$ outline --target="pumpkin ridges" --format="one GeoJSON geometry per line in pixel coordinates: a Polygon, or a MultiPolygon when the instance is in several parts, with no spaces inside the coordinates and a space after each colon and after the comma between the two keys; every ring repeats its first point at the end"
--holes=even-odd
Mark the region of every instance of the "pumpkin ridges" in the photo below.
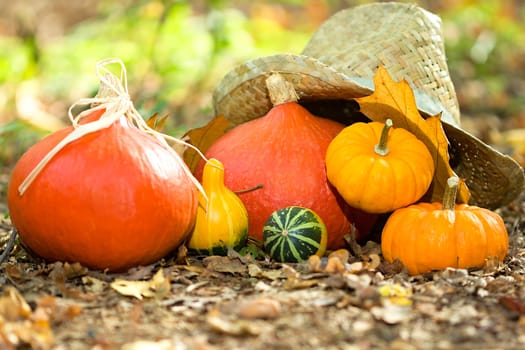
{"type": "Polygon", "coordinates": [[[487,233],[482,223],[474,212],[462,211],[461,208],[456,207],[456,219],[454,223],[453,231],[458,232],[455,236],[457,241],[456,245],[463,254],[458,254],[457,268],[462,268],[484,264],[484,259],[479,259],[479,256],[486,256],[487,250],[487,233]],[[483,253],[477,255],[473,252],[483,253]]]}
{"type": "MultiPolygon", "coordinates": [[[[50,260],[78,261],[89,267],[100,268],[111,267],[114,271],[132,265],[149,263],[165,254],[183,239],[193,222],[194,218],[184,212],[196,207],[197,202],[196,193],[192,191],[192,198],[187,197],[181,189],[188,185],[176,180],[182,173],[168,173],[172,187],[168,190],[161,188],[166,185],[165,179],[157,178],[155,173],[144,176],[140,169],[146,160],[136,163],[137,149],[141,155],[149,143],[163,154],[162,163],[173,162],[171,153],[163,150],[153,138],[120,123],[116,123],[110,127],[85,136],[67,145],[44,168],[21,198],[17,192],[17,187],[28,174],[51,148],[72,131],[68,128],[51,135],[34,146],[20,159],[12,174],[8,200],[13,223],[19,230],[21,239],[38,254],[50,260]],[[101,182],[91,168],[95,165],[112,176],[101,182]],[[175,212],[165,210],[174,206],[169,201],[179,201],[185,210],[175,212]],[[120,146],[106,150],[108,144],[127,144],[133,150],[132,154],[120,146]],[[144,237],[153,233],[159,236],[155,243],[144,237]],[[181,219],[179,223],[165,224],[177,217],[181,219]],[[82,201],[78,200],[78,189],[83,189],[82,201]],[[133,186],[137,189],[132,192],[129,187],[133,186]],[[114,193],[123,194],[116,197],[114,193]]],[[[157,151],[151,150],[148,155],[157,157],[157,151]]]]}
{"type": "MultiPolygon", "coordinates": [[[[502,218],[497,214],[486,209],[462,204],[453,205],[456,196],[444,194],[444,203],[420,203],[396,210],[390,217],[384,227],[382,236],[381,245],[383,255],[388,262],[399,258],[407,268],[410,274],[423,273],[448,267],[465,268],[482,266],[487,258],[496,258],[502,262],[508,248],[508,235],[502,218]]],[[[455,187],[459,182],[455,181],[455,187]]]]}
{"type": "Polygon", "coordinates": [[[353,206],[369,212],[380,213],[388,212],[415,202],[426,192],[431,181],[434,171],[434,163],[427,147],[412,134],[401,128],[391,128],[388,133],[387,141],[388,153],[384,155],[377,154],[375,150],[384,129],[384,124],[375,122],[368,123],[356,123],[347,127],[333,139],[328,148],[326,156],[327,176],[329,180],[338,190],[347,203],[353,206]],[[416,176],[411,176],[418,181],[410,183],[405,180],[407,171],[413,171],[417,165],[418,169],[416,176]],[[408,167],[396,165],[398,158],[411,161],[414,166],[408,167]],[[422,171],[428,172],[431,176],[423,176],[422,171]],[[397,186],[400,178],[403,186],[397,186]],[[424,155],[426,159],[421,159],[419,155],[424,155]],[[354,163],[352,167],[348,166],[350,162],[354,163]],[[411,191],[407,191],[406,187],[411,187],[411,191]],[[417,147],[421,151],[414,152],[417,147]],[[359,162],[355,159],[360,155],[359,162]],[[368,157],[369,161],[363,160],[368,157]]]}

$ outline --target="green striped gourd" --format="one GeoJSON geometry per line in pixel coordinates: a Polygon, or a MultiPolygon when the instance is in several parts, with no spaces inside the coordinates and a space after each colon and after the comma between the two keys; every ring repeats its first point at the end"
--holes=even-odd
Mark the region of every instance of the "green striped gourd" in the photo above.
{"type": "Polygon", "coordinates": [[[281,262],[298,262],[306,260],[312,255],[322,256],[326,250],[327,240],[327,229],[320,216],[310,209],[298,206],[289,206],[273,212],[266,222],[263,229],[263,246],[265,251],[274,259],[281,262]]]}

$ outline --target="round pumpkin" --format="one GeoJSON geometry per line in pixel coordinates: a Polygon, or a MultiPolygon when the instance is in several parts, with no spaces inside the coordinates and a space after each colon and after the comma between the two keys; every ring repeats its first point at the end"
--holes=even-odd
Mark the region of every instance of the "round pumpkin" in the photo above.
{"type": "Polygon", "coordinates": [[[327,177],[350,206],[371,213],[386,213],[413,203],[419,200],[427,191],[432,181],[434,174],[434,161],[426,145],[410,132],[402,128],[393,128],[390,119],[385,123],[373,122],[367,123],[359,122],[348,126],[333,139],[328,148],[326,158],[327,177]]]}
{"type": "Polygon", "coordinates": [[[264,226],[263,231],[263,249],[274,259],[281,262],[299,262],[307,260],[310,256],[314,255],[321,256],[325,253],[327,241],[327,229],[321,218],[315,212],[310,209],[297,206],[290,206],[276,211],[269,217],[264,226]]]}
{"type": "Polygon", "coordinates": [[[455,193],[458,183],[458,179],[453,177],[448,180],[448,186],[444,196],[443,203],[420,203],[396,210],[388,219],[382,231],[381,245],[383,257],[390,262],[399,259],[412,275],[443,269],[448,267],[459,268],[481,267],[487,259],[493,258],[503,261],[508,249],[508,235],[502,218],[496,213],[487,209],[465,204],[455,204],[455,193]]]}
{"type": "MultiPolygon", "coordinates": [[[[109,127],[87,134],[63,147],[44,167],[23,194],[19,194],[19,187],[33,169],[53,148],[75,129],[71,127],[53,133],[30,148],[19,160],[13,170],[8,189],[8,207],[12,222],[24,244],[39,256],[52,261],[78,262],[90,268],[118,271],[134,266],[149,264],[161,258],[182,243],[194,225],[198,202],[196,188],[183,168],[184,164],[174,158],[173,151],[151,136],[133,126],[123,115],[109,127]]],[[[99,110],[84,119],[81,124],[98,120],[105,110],[99,110]]]]}
{"type": "MultiPolygon", "coordinates": [[[[229,171],[225,175],[225,185],[234,191],[243,190],[261,184],[261,189],[238,194],[248,211],[250,225],[249,235],[262,241],[263,226],[268,217],[276,210],[293,205],[311,208],[322,218],[328,230],[328,248],[333,249],[345,246],[344,235],[350,233],[352,223],[357,227],[358,239],[365,237],[373,225],[375,217],[363,213],[348,206],[333,187],[328,183],[324,158],[329,143],[345,126],[329,119],[314,116],[296,102],[297,97],[290,84],[286,83],[280,75],[271,75],[281,81],[274,85],[269,83],[269,94],[273,96],[274,106],[266,115],[239,125],[222,136],[205,152],[206,157],[219,159],[229,171]],[[274,96],[285,96],[280,99],[274,96]]],[[[204,161],[196,169],[196,178],[201,178],[204,161]]]]}

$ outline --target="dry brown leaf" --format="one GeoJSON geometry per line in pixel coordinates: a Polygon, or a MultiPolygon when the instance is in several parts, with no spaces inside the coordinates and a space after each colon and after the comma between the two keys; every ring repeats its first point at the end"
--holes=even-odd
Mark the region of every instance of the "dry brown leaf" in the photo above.
{"type": "Polygon", "coordinates": [[[112,288],[122,295],[135,297],[140,300],[144,297],[153,297],[162,298],[166,296],[170,290],[171,286],[169,280],[165,277],[162,269],[159,269],[152,279],[147,281],[138,281],[119,279],[115,279],[115,281],[110,284],[111,288],[112,288]]]}
{"type": "MultiPolygon", "coordinates": [[[[182,139],[188,142],[192,145],[196,147],[202,152],[206,152],[209,147],[230,128],[230,122],[223,116],[218,116],[211,120],[209,123],[202,127],[190,130],[184,135],[182,139]]],[[[183,158],[190,169],[193,172],[201,159],[199,154],[193,149],[187,148],[183,154],[183,158]]]]}
{"type": "Polygon", "coordinates": [[[241,274],[247,272],[247,266],[243,264],[240,260],[233,258],[222,256],[210,256],[203,259],[203,263],[208,270],[217,272],[226,273],[237,274],[237,273],[241,274]]]}
{"type": "Polygon", "coordinates": [[[163,128],[166,123],[168,116],[169,115],[165,115],[161,117],[160,118],[158,113],[156,113],[146,120],[147,125],[151,128],[157,131],[162,131],[163,128]]]}
{"type": "Polygon", "coordinates": [[[280,315],[281,311],[281,305],[279,301],[271,298],[262,297],[258,299],[252,300],[241,304],[239,308],[239,317],[246,319],[275,319],[280,315]]]}
{"type": "MultiPolygon", "coordinates": [[[[406,80],[395,82],[384,67],[380,66],[374,78],[375,91],[371,95],[356,99],[360,107],[361,112],[373,121],[384,123],[388,119],[392,119],[394,127],[401,127],[411,132],[427,146],[435,162],[436,169],[431,187],[425,198],[433,202],[441,202],[447,179],[456,175],[449,165],[448,140],[442,127],[439,113],[424,120],[417,108],[413,91],[406,80]]],[[[457,197],[458,202],[467,203],[470,197],[470,193],[465,183],[461,181],[457,197]]]]}
{"type": "Polygon", "coordinates": [[[274,270],[264,269],[264,270],[256,264],[252,263],[248,265],[248,272],[251,278],[252,277],[271,280],[273,280],[272,281],[280,279],[283,275],[281,270],[274,270]]]}
{"type": "Polygon", "coordinates": [[[260,329],[250,320],[231,320],[223,317],[217,309],[212,309],[206,316],[206,324],[214,331],[218,333],[237,336],[242,335],[257,335],[261,333],[261,329],[260,329]]]}
{"type": "Polygon", "coordinates": [[[50,324],[49,316],[42,307],[37,307],[34,312],[21,294],[15,287],[7,286],[4,291],[4,295],[0,296],[0,348],[12,349],[24,346],[34,349],[51,349],[55,343],[55,339],[50,324]]]}

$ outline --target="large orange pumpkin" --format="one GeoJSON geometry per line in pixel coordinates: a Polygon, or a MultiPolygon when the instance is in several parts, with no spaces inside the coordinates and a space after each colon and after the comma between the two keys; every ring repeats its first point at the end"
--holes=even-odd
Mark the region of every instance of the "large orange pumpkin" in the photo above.
{"type": "MultiPolygon", "coordinates": [[[[297,98],[292,86],[276,73],[269,78],[268,88],[274,107],[264,116],[239,125],[222,136],[205,153],[206,157],[219,159],[228,171],[225,176],[225,185],[234,191],[243,190],[262,183],[263,188],[239,194],[246,207],[249,217],[249,235],[262,241],[264,223],[275,210],[290,206],[301,206],[315,211],[322,219],[328,230],[328,249],[340,248],[345,245],[344,235],[350,233],[353,222],[358,230],[357,239],[363,238],[371,228],[375,217],[351,208],[345,203],[334,188],[327,181],[325,165],[325,154],[330,141],[344,128],[343,124],[327,119],[314,116],[296,102],[297,98]]],[[[196,169],[197,179],[202,175],[203,161],[196,169]]]]}
{"type": "MultiPolygon", "coordinates": [[[[179,245],[190,231],[195,221],[198,200],[195,187],[183,168],[184,164],[174,158],[173,152],[154,138],[133,126],[123,115],[108,127],[85,135],[62,148],[45,166],[21,196],[19,186],[40,161],[62,140],[73,131],[73,126],[54,133],[33,146],[23,155],[14,168],[8,190],[8,205],[11,219],[22,240],[33,252],[46,259],[56,261],[78,262],[90,268],[115,270],[122,270],[133,266],[151,263],[161,258],[179,245]]],[[[104,111],[99,110],[86,117],[85,122],[97,120],[104,111]]]]}

